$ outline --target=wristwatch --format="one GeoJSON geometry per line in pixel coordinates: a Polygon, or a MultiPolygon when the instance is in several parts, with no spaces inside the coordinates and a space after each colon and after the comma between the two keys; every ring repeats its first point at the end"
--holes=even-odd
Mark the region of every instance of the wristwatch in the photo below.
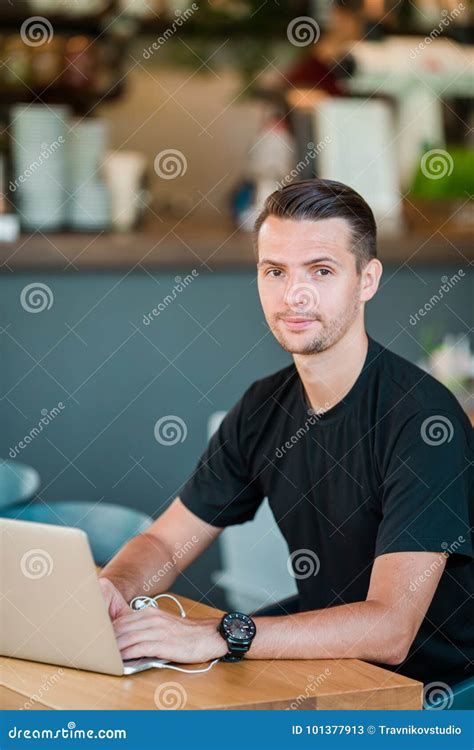
{"type": "Polygon", "coordinates": [[[256,627],[254,622],[248,615],[238,612],[232,612],[224,615],[217,629],[220,634],[226,641],[229,649],[227,654],[222,657],[221,661],[233,662],[237,662],[244,658],[245,654],[247,653],[256,634],[256,627]]]}

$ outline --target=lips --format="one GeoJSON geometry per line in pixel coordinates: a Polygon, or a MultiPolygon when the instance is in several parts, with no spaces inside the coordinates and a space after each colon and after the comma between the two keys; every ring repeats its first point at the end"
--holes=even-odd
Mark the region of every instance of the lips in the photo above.
{"type": "Polygon", "coordinates": [[[312,325],[316,320],[312,319],[298,317],[290,317],[284,318],[282,320],[285,326],[291,330],[296,331],[305,329],[312,325]]]}

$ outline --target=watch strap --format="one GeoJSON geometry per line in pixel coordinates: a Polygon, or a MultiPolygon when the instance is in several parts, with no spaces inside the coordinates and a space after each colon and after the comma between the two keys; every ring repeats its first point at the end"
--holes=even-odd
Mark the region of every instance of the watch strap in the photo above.
{"type": "Polygon", "coordinates": [[[242,660],[250,648],[250,644],[237,643],[227,640],[227,644],[229,649],[228,653],[224,655],[221,659],[221,661],[232,662],[237,662],[242,660]]]}

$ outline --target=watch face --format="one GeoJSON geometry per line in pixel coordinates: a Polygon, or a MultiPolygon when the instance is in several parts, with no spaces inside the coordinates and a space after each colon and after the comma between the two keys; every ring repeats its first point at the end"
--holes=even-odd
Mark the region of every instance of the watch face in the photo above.
{"type": "Polygon", "coordinates": [[[227,636],[231,637],[236,640],[246,641],[250,640],[254,637],[256,630],[254,623],[248,616],[241,613],[231,613],[226,616],[223,621],[223,627],[227,636]]]}

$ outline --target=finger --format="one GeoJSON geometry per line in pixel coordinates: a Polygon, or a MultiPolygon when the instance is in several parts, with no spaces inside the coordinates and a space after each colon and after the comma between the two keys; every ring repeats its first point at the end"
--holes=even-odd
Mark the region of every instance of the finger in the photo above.
{"type": "Polygon", "coordinates": [[[156,617],[127,616],[119,616],[113,623],[114,630],[116,634],[120,634],[136,630],[138,631],[147,629],[152,626],[156,627],[162,624],[163,621],[156,617]]]}
{"type": "Polygon", "coordinates": [[[160,638],[155,628],[150,630],[136,632],[134,631],[115,637],[120,650],[129,646],[135,645],[139,643],[151,641],[160,642],[160,638]]]}
{"type": "Polygon", "coordinates": [[[158,614],[162,617],[169,620],[178,620],[182,619],[180,615],[175,615],[177,614],[167,612],[159,606],[155,607],[150,604],[142,609],[134,610],[130,610],[133,614],[148,615],[158,614]]]}
{"type": "Polygon", "coordinates": [[[146,657],[153,658],[165,658],[158,654],[159,646],[157,642],[151,641],[134,645],[125,649],[121,653],[122,659],[126,660],[146,657]]]}
{"type": "Polygon", "coordinates": [[[122,614],[127,612],[128,606],[125,601],[119,597],[115,597],[110,600],[109,606],[109,613],[111,617],[115,620],[122,614]]]}
{"type": "Polygon", "coordinates": [[[134,610],[128,607],[126,613],[125,611],[123,616],[131,620],[136,620],[140,618],[155,617],[162,617],[163,615],[158,609],[151,606],[143,609],[134,610]]]}
{"type": "Polygon", "coordinates": [[[169,615],[160,611],[152,606],[142,610],[131,610],[127,606],[127,610],[120,616],[120,620],[124,622],[130,622],[135,623],[141,620],[146,621],[148,617],[156,621],[164,621],[171,622],[182,621],[182,618],[169,615]]]}

